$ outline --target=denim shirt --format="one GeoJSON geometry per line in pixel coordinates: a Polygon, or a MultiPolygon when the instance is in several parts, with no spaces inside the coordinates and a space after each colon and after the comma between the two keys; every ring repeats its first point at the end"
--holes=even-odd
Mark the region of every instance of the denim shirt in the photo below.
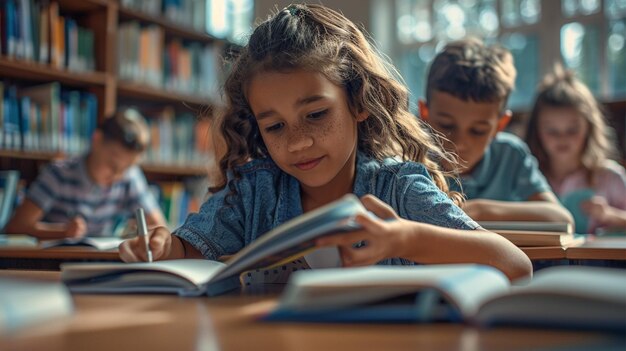
{"type": "MultiPolygon", "coordinates": [[[[251,161],[238,169],[241,175],[239,180],[229,180],[233,183],[238,195],[230,195],[227,205],[225,199],[230,190],[226,187],[209,198],[201,207],[198,213],[190,214],[183,225],[174,234],[188,242],[208,259],[215,260],[221,256],[234,254],[268,231],[302,214],[300,187],[298,180],[278,168],[270,158],[251,161]]],[[[411,162],[400,162],[393,159],[387,159],[382,162],[372,159],[358,153],[353,193],[359,197],[368,194],[372,194],[391,206],[400,217],[439,226],[461,229],[475,229],[480,227],[458,207],[434,184],[426,169],[422,164],[411,162]]],[[[389,259],[379,264],[413,264],[405,259],[389,259]]]]}

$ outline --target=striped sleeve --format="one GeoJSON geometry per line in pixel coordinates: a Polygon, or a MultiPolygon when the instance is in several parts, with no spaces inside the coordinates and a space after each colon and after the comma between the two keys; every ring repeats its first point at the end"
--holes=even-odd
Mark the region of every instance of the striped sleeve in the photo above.
{"type": "Polygon", "coordinates": [[[31,185],[26,195],[27,198],[32,201],[44,212],[48,212],[52,207],[54,203],[58,198],[63,186],[63,182],[58,168],[53,164],[51,164],[46,167],[31,185]]]}

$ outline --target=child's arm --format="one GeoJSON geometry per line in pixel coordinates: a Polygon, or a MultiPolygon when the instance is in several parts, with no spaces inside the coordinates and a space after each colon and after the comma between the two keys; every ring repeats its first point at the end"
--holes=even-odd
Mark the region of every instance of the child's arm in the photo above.
{"type": "Polygon", "coordinates": [[[483,199],[468,200],[463,206],[463,210],[473,219],[477,221],[537,221],[560,222],[566,222],[573,225],[574,221],[572,216],[567,209],[560,205],[554,194],[547,192],[533,194],[527,201],[518,202],[483,199]]]}
{"type": "MultiPolygon", "coordinates": [[[[202,254],[189,243],[175,235],[172,235],[166,227],[157,227],[150,234],[150,240],[149,244],[154,260],[163,260],[189,258],[203,258],[202,254]]],[[[119,246],[119,254],[121,259],[125,262],[147,262],[148,260],[143,240],[140,236],[132,239],[126,240],[119,246]]]]}
{"type": "Polygon", "coordinates": [[[28,234],[36,237],[41,240],[65,238],[78,238],[86,235],[87,227],[85,221],[82,217],[78,216],[75,217],[67,223],[46,223],[40,221],[44,214],[43,210],[32,201],[26,198],[20,206],[15,210],[15,212],[5,228],[6,233],[21,234],[28,234]]]}
{"type": "Polygon", "coordinates": [[[359,266],[373,264],[387,258],[400,257],[416,262],[429,264],[456,263],[474,263],[490,265],[504,272],[511,280],[532,275],[532,265],[528,257],[518,248],[506,239],[496,234],[482,230],[459,230],[431,225],[398,218],[393,209],[373,196],[367,196],[362,199],[364,206],[381,218],[397,218],[391,222],[359,214],[356,220],[364,230],[330,236],[318,240],[316,244],[320,246],[339,246],[344,266],[359,266]],[[365,240],[366,246],[354,249],[353,244],[365,240]]]}

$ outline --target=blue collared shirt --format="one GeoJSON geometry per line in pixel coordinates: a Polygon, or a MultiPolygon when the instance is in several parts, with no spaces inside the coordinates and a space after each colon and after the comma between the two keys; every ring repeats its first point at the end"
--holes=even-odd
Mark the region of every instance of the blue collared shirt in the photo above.
{"type": "MultiPolygon", "coordinates": [[[[280,170],[271,159],[260,159],[252,161],[238,168],[242,178],[233,182],[238,195],[229,199],[229,204],[225,204],[225,199],[229,191],[227,187],[211,196],[201,207],[198,213],[189,215],[184,224],[176,231],[176,235],[188,242],[201,252],[204,257],[214,260],[224,255],[234,254],[268,231],[303,213],[300,195],[300,185],[297,179],[280,170]]],[[[470,218],[458,207],[434,184],[426,169],[422,164],[411,162],[399,162],[393,159],[387,159],[381,163],[358,153],[353,193],[360,197],[367,194],[372,194],[388,204],[403,218],[450,228],[467,229],[475,229],[480,226],[470,218]]],[[[389,264],[412,264],[405,260],[394,259],[383,262],[389,264]]]]}
{"type": "MultiPolygon", "coordinates": [[[[530,152],[526,144],[518,137],[510,133],[499,132],[489,145],[482,159],[471,173],[461,177],[462,191],[468,199],[487,199],[505,201],[526,201],[534,194],[551,191],[549,184],[539,169],[537,162],[530,152]]],[[[456,184],[449,184],[454,190],[461,191],[456,184]]]]}

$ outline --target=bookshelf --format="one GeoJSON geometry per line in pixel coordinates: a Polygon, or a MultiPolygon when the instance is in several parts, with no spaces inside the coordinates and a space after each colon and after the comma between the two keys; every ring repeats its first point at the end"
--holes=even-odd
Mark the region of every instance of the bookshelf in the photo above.
{"type": "MultiPolygon", "coordinates": [[[[21,4],[37,4],[37,10],[30,8],[31,19],[36,17],[34,11],[50,11],[51,3],[58,7],[58,16],[74,20],[77,25],[91,32],[93,41],[93,70],[74,70],[70,62],[60,65],[52,63],[54,47],[49,48],[49,59],[40,59],[7,52],[7,5],[4,1],[0,6],[0,34],[3,38],[0,59],[0,82],[4,83],[5,89],[15,84],[18,96],[21,88],[59,82],[62,90],[72,90],[94,94],[98,104],[96,120],[101,120],[113,114],[118,107],[135,106],[150,120],[153,116],[143,110],[154,111],[164,108],[172,108],[173,124],[181,113],[197,116],[204,107],[216,104],[216,99],[209,94],[199,95],[199,89],[174,89],[163,84],[149,84],[121,76],[119,70],[121,33],[120,28],[128,24],[142,31],[146,28],[155,28],[161,35],[161,45],[165,51],[169,43],[176,42],[182,50],[194,46],[205,49],[210,47],[219,53],[227,43],[211,36],[199,28],[197,22],[181,24],[167,17],[162,8],[159,14],[150,14],[124,6],[131,1],[113,0],[57,0],[35,1],[7,0],[16,8],[18,21],[23,17],[21,4]]],[[[0,139],[0,165],[4,168],[23,168],[22,176],[29,182],[33,180],[40,165],[72,153],[45,147],[31,150],[13,146],[9,148],[0,139]]],[[[149,180],[176,180],[190,176],[201,176],[207,174],[207,168],[199,164],[184,165],[145,161],[142,167],[149,180]]],[[[53,27],[48,34],[49,46],[53,46],[54,37],[53,27]]],[[[41,37],[43,24],[39,21],[39,32],[41,37]]],[[[211,75],[220,76],[216,69],[211,75]]],[[[157,69],[164,69],[164,62],[157,69]]],[[[23,33],[19,33],[18,37],[23,37],[23,33]]],[[[43,42],[39,39],[40,48],[43,42]]]]}
{"type": "Polygon", "coordinates": [[[141,166],[148,180],[158,188],[162,208],[172,227],[180,223],[188,212],[196,210],[206,190],[206,176],[211,172],[204,157],[209,144],[207,121],[198,121],[197,117],[206,116],[218,102],[217,89],[221,76],[218,58],[230,43],[207,34],[200,14],[206,14],[203,1],[163,1],[149,13],[145,11],[147,2],[140,0],[2,0],[0,4],[0,139],[0,169],[18,169],[25,187],[36,178],[42,166],[54,160],[85,152],[96,123],[114,114],[117,109],[131,106],[140,110],[150,124],[153,141],[141,166]],[[42,101],[35,91],[43,91],[46,99],[42,101]]]}

